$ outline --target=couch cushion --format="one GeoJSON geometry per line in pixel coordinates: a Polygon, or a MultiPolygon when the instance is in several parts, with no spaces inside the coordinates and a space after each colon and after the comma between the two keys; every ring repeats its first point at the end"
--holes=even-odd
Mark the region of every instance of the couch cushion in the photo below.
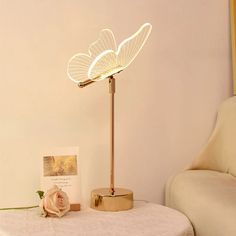
{"type": "Polygon", "coordinates": [[[166,205],[182,212],[191,220],[196,232],[196,236],[236,236],[236,178],[229,174],[206,170],[189,170],[180,173],[171,179],[168,183],[166,189],[166,205]]]}
{"type": "Polygon", "coordinates": [[[201,153],[194,162],[190,169],[202,169],[215,170],[232,174],[232,175],[236,176],[236,95],[224,101],[221,105],[218,112],[217,120],[215,128],[208,142],[205,147],[201,153]]]}

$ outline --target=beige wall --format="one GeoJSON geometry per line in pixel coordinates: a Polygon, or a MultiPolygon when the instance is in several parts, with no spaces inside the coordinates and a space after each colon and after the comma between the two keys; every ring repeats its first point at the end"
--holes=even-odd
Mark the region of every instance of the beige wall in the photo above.
{"type": "Polygon", "coordinates": [[[213,127],[217,108],[220,102],[232,94],[230,55],[228,0],[222,0],[119,0],[85,0],[0,0],[0,161],[0,207],[32,204],[37,202],[35,192],[39,187],[40,152],[48,147],[79,145],[81,157],[83,161],[82,179],[84,196],[87,198],[91,189],[108,185],[108,141],[109,125],[108,120],[109,110],[107,81],[101,82],[81,90],[66,76],[66,62],[76,52],[86,52],[89,44],[97,38],[99,30],[105,27],[112,28],[119,42],[132,33],[144,22],[153,23],[153,31],[143,50],[131,66],[117,77],[116,110],[116,184],[133,189],[136,199],[145,199],[159,203],[163,201],[164,185],[169,177],[189,164],[205,143],[213,127]]]}

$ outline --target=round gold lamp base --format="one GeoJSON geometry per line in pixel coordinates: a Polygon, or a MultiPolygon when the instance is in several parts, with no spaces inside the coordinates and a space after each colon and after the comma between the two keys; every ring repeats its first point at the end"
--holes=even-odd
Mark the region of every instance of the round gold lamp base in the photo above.
{"type": "Polygon", "coordinates": [[[101,189],[96,189],[91,192],[91,208],[102,211],[120,211],[127,210],[133,208],[133,192],[127,189],[120,188],[116,188],[114,194],[111,194],[109,188],[99,188],[101,189]]]}

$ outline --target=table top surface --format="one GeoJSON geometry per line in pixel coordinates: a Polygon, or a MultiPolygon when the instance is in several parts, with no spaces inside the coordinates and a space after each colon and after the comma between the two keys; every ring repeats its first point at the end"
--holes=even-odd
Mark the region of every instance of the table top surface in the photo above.
{"type": "Polygon", "coordinates": [[[40,217],[39,209],[23,210],[0,211],[0,236],[69,236],[108,236],[133,236],[131,235],[139,236],[194,236],[192,227],[186,216],[179,212],[161,205],[150,203],[137,203],[132,210],[117,212],[107,212],[97,211],[89,208],[78,212],[70,212],[65,216],[61,218],[56,218],[50,217],[46,218],[40,217]]]}

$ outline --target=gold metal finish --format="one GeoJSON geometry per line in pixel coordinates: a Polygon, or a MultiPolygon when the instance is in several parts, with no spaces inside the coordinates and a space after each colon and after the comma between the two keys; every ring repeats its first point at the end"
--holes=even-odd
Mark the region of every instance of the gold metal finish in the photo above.
{"type": "Polygon", "coordinates": [[[120,188],[116,188],[114,194],[111,194],[109,188],[102,188],[100,189],[96,189],[92,191],[91,196],[91,208],[102,211],[117,211],[128,210],[132,208],[133,208],[133,192],[129,190],[120,188]]]}
{"type": "Polygon", "coordinates": [[[131,209],[133,206],[133,192],[129,190],[120,188],[115,188],[114,179],[114,105],[115,83],[115,79],[112,75],[109,78],[110,107],[110,188],[104,188],[93,190],[91,194],[91,208],[98,210],[105,211],[119,211],[131,209]]]}
{"type": "Polygon", "coordinates": [[[87,80],[86,80],[82,82],[81,82],[77,85],[81,88],[82,88],[90,84],[96,82],[89,79],[87,80]]]}
{"type": "MultiPolygon", "coordinates": [[[[93,78],[93,80],[89,79],[88,79],[84,81],[80,82],[79,82],[78,86],[81,88],[86,87],[86,86],[91,84],[97,81],[98,80],[100,80],[101,76],[100,76],[93,78]]],[[[112,78],[114,79],[113,75],[119,73],[123,71],[120,69],[116,71],[111,75],[107,77],[105,77],[110,79],[112,78]]]]}
{"type": "Polygon", "coordinates": [[[233,91],[235,96],[236,94],[236,27],[236,0],[230,0],[230,7],[231,25],[231,36],[232,54],[232,60],[233,78],[233,91]]]}
{"type": "Polygon", "coordinates": [[[110,158],[111,156],[110,165],[111,165],[110,170],[110,193],[113,195],[115,191],[114,188],[114,103],[115,85],[115,78],[111,76],[109,79],[109,83],[110,101],[110,120],[111,118],[110,126],[111,124],[110,131],[110,158]]]}

